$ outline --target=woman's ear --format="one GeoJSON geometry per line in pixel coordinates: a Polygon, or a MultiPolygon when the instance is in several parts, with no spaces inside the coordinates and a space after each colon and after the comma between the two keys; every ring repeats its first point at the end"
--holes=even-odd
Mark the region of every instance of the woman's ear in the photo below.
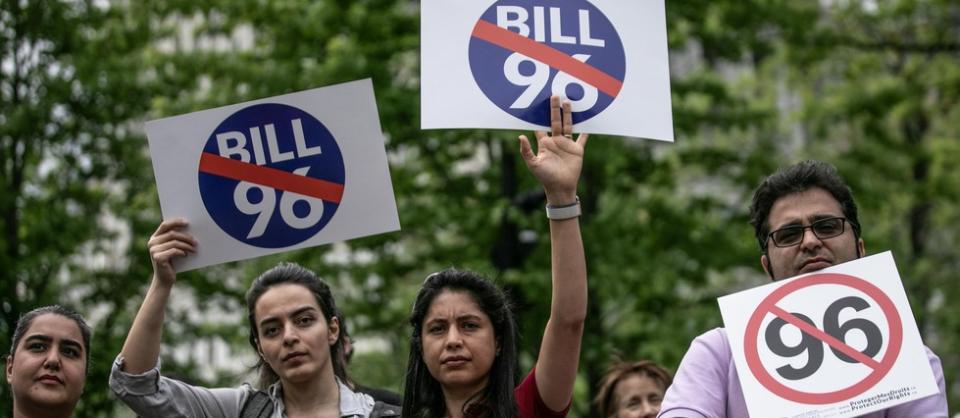
{"type": "Polygon", "coordinates": [[[8,384],[12,384],[13,364],[13,355],[8,355],[5,359],[5,366],[6,380],[8,384]]]}
{"type": "Polygon", "coordinates": [[[259,338],[255,338],[256,350],[257,352],[259,357],[265,362],[264,355],[262,351],[259,338]]]}
{"type": "Polygon", "coordinates": [[[336,343],[339,338],[340,327],[339,320],[338,316],[334,316],[329,320],[328,331],[328,344],[332,346],[336,343]]]}

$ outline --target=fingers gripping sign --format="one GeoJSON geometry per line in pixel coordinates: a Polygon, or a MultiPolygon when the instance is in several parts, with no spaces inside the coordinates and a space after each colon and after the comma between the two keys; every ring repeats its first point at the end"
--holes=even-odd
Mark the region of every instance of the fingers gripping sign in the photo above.
{"type": "Polygon", "coordinates": [[[150,238],[148,242],[148,247],[154,271],[156,278],[166,285],[172,285],[175,280],[176,270],[173,264],[173,260],[191,253],[195,252],[197,243],[191,235],[183,231],[189,224],[185,218],[174,218],[162,222],[150,238]]]}
{"type": "Polygon", "coordinates": [[[564,102],[562,107],[560,97],[554,96],[550,99],[551,129],[550,133],[539,131],[535,132],[537,140],[537,150],[535,154],[526,135],[520,135],[521,154],[527,166],[543,185],[547,195],[548,204],[568,204],[576,200],[576,188],[581,169],[585,146],[589,135],[580,133],[575,141],[571,139],[573,126],[571,106],[571,102],[564,102]]]}
{"type": "Polygon", "coordinates": [[[185,218],[177,217],[163,221],[149,239],[147,244],[154,273],[149,287],[125,341],[120,356],[123,360],[122,370],[128,373],[137,374],[143,373],[155,367],[159,357],[160,343],[164,319],[164,311],[175,283],[177,270],[174,261],[195,252],[197,244],[192,235],[184,231],[190,225],[185,218]]]}

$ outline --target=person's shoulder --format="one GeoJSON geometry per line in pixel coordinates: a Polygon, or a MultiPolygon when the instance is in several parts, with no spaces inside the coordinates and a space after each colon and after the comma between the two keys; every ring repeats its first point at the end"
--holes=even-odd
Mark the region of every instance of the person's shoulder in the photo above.
{"type": "Polygon", "coordinates": [[[379,401],[389,405],[402,405],[402,397],[400,394],[387,389],[357,385],[355,390],[370,396],[376,401],[379,401]]]}
{"type": "Polygon", "coordinates": [[[943,366],[940,358],[932,349],[925,345],[924,344],[924,349],[931,367],[931,369],[934,374],[935,379],[937,380],[939,385],[943,386],[944,378],[943,366]]]}
{"type": "Polygon", "coordinates": [[[931,361],[931,362],[936,361],[938,364],[940,361],[940,359],[938,355],[928,346],[924,344],[923,346],[926,354],[927,356],[931,361]]]}
{"type": "Polygon", "coordinates": [[[696,337],[691,343],[680,365],[681,368],[688,368],[692,366],[697,368],[701,368],[709,366],[712,369],[725,369],[732,363],[732,354],[726,330],[723,328],[714,328],[696,337]]]}
{"type": "Polygon", "coordinates": [[[943,391],[945,387],[945,380],[943,368],[942,363],[940,358],[932,349],[925,345],[924,346],[925,352],[926,352],[931,369],[938,384],[941,388],[943,391]]]}
{"type": "Polygon", "coordinates": [[[928,347],[924,345],[925,350],[938,388],[938,393],[895,406],[888,411],[886,416],[895,417],[928,417],[932,416],[939,417],[946,417],[948,413],[948,403],[947,401],[945,380],[941,363],[939,357],[928,347]]]}
{"type": "Polygon", "coordinates": [[[388,403],[381,401],[375,401],[374,407],[370,414],[370,418],[393,418],[401,416],[402,410],[400,406],[388,403]]]}
{"type": "Polygon", "coordinates": [[[730,385],[731,381],[736,379],[733,374],[732,355],[726,330],[722,328],[715,328],[701,334],[692,341],[677,370],[672,384],[668,387],[662,404],[661,417],[721,417],[741,415],[728,415],[728,406],[738,394],[730,385]]]}
{"type": "Polygon", "coordinates": [[[716,327],[699,335],[695,340],[698,340],[708,342],[721,342],[726,343],[728,342],[728,338],[726,329],[722,327],[716,327]]]}
{"type": "Polygon", "coordinates": [[[694,346],[701,345],[709,348],[713,351],[730,352],[728,335],[725,328],[717,327],[701,334],[695,338],[691,345],[694,346]]]}
{"type": "Polygon", "coordinates": [[[257,390],[246,384],[242,388],[246,397],[240,401],[241,406],[239,416],[241,418],[262,418],[271,416],[274,409],[274,403],[271,395],[267,391],[257,390]]]}

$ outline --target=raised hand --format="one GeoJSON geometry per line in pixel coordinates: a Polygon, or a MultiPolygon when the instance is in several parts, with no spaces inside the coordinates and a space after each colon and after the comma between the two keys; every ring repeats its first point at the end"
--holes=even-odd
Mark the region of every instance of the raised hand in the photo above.
{"type": "Polygon", "coordinates": [[[176,270],[173,264],[173,259],[184,256],[195,251],[196,242],[191,235],[182,230],[188,226],[188,222],[182,218],[173,218],[161,223],[148,242],[148,247],[154,272],[153,280],[147,291],[122,348],[121,355],[125,360],[122,370],[132,374],[141,374],[154,368],[159,357],[161,336],[165,317],[164,313],[167,302],[172,292],[172,287],[176,280],[176,270]]]}
{"type": "Polygon", "coordinates": [[[570,102],[563,103],[561,112],[561,102],[559,97],[551,96],[551,133],[539,131],[535,132],[537,140],[537,153],[533,152],[528,138],[524,135],[520,135],[521,155],[529,169],[545,188],[548,204],[561,205],[572,203],[575,199],[577,184],[581,170],[585,146],[588,138],[587,134],[579,134],[576,141],[572,140],[572,114],[570,102]]]}
{"type": "Polygon", "coordinates": [[[148,242],[148,247],[154,272],[154,279],[164,286],[172,286],[176,279],[176,271],[172,262],[174,258],[184,256],[195,251],[196,241],[191,235],[182,230],[188,226],[188,222],[182,218],[173,218],[161,223],[148,242]]]}
{"type": "MultiPolygon", "coordinates": [[[[551,263],[551,308],[542,339],[535,372],[539,394],[545,405],[552,410],[561,410],[570,404],[578,369],[581,343],[587,308],[587,275],[584,249],[580,231],[579,217],[566,218],[554,218],[550,220],[551,263]]],[[[521,154],[528,167],[544,187],[548,204],[555,207],[573,204],[576,200],[576,190],[582,166],[585,146],[588,138],[588,134],[580,134],[576,140],[572,140],[572,114],[570,102],[563,103],[562,108],[560,99],[555,96],[551,98],[551,133],[536,132],[537,143],[537,154],[533,152],[527,137],[520,135],[521,154]]]]}

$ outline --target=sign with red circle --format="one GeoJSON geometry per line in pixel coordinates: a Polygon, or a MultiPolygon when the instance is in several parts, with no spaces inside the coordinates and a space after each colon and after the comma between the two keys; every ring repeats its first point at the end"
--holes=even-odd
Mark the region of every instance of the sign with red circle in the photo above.
{"type": "MultiPolygon", "coordinates": [[[[831,266],[823,270],[773,282],[718,298],[728,344],[740,389],[750,416],[767,417],[828,416],[836,418],[849,418],[887,409],[933,395],[939,392],[935,371],[938,363],[924,346],[892,254],[886,252],[831,266]]],[[[898,411],[912,411],[911,407],[902,405],[898,411]]]]}
{"type": "Polygon", "coordinates": [[[199,243],[196,251],[176,261],[176,270],[181,271],[320,245],[399,229],[399,222],[375,100],[372,81],[366,79],[250,101],[147,122],[145,126],[164,219],[183,217],[189,221],[189,232],[199,243]]]}
{"type": "Polygon", "coordinates": [[[663,0],[644,1],[590,0],[422,0],[420,4],[420,79],[421,129],[472,129],[476,128],[542,130],[549,126],[549,101],[553,95],[569,103],[575,132],[617,135],[670,141],[674,139],[665,4],[663,0]]]}
{"type": "Polygon", "coordinates": [[[878,288],[865,280],[850,275],[831,273],[823,273],[807,276],[791,282],[777,289],[765,298],[750,318],[747,324],[744,342],[744,352],[750,371],[764,387],[782,398],[805,404],[827,404],[842,401],[859,395],[870,389],[888,373],[896,361],[900,352],[903,339],[902,322],[895,306],[888,296],[878,288]],[[846,355],[865,367],[869,367],[872,371],[867,377],[845,388],[829,392],[817,393],[802,391],[788,386],[773,377],[761,361],[758,348],[761,324],[766,316],[771,314],[800,329],[802,333],[815,339],[846,355]],[[888,347],[879,359],[868,356],[827,332],[777,306],[778,302],[791,293],[826,284],[846,286],[868,295],[881,310],[887,322],[888,347]]]}

